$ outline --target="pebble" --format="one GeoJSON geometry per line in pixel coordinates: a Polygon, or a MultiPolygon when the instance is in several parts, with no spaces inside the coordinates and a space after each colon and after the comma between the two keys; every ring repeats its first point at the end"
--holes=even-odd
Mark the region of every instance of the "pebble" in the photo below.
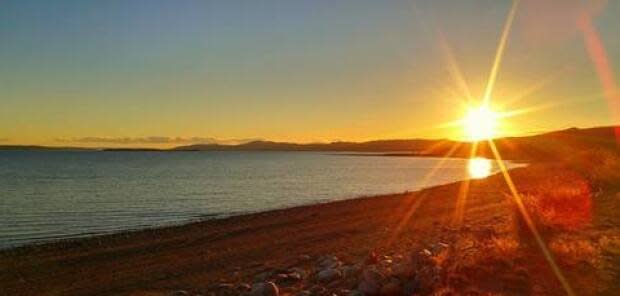
{"type": "Polygon", "coordinates": [[[321,271],[317,274],[317,279],[321,282],[326,283],[333,282],[333,281],[341,278],[342,277],[342,273],[338,270],[333,268],[328,268],[321,271]]]}
{"type": "Polygon", "coordinates": [[[171,295],[172,296],[189,296],[189,293],[187,291],[181,290],[176,290],[178,291],[174,291],[171,295]]]}
{"type": "Polygon", "coordinates": [[[278,296],[279,294],[279,290],[276,284],[272,282],[264,282],[262,283],[257,283],[253,285],[251,290],[250,293],[251,296],[278,296]]]}
{"type": "Polygon", "coordinates": [[[398,279],[392,278],[386,284],[381,287],[379,295],[383,296],[397,296],[401,295],[402,291],[401,283],[398,279]]]}
{"type": "Polygon", "coordinates": [[[438,255],[448,250],[449,245],[440,242],[432,245],[430,251],[433,255],[438,255]]]}
{"type": "Polygon", "coordinates": [[[362,280],[368,282],[372,283],[376,285],[380,285],[385,279],[385,276],[381,273],[371,268],[369,268],[363,271],[362,280]]]}
{"type": "Polygon", "coordinates": [[[364,296],[364,294],[358,290],[351,290],[345,295],[348,296],[364,296]]]}
{"type": "Polygon", "coordinates": [[[306,254],[303,254],[299,256],[299,260],[302,261],[308,261],[312,259],[312,257],[311,256],[306,254]]]}
{"type": "Polygon", "coordinates": [[[264,282],[270,279],[273,275],[273,271],[264,271],[254,276],[254,282],[257,283],[264,282]]]}
{"type": "Polygon", "coordinates": [[[411,262],[413,265],[415,269],[417,269],[434,264],[434,262],[432,258],[432,254],[428,249],[424,249],[420,251],[413,252],[411,258],[411,262]]]}
{"type": "Polygon", "coordinates": [[[334,256],[330,256],[322,260],[320,260],[318,265],[320,269],[333,268],[337,268],[341,266],[342,264],[338,258],[334,256]]]}
{"type": "Polygon", "coordinates": [[[388,267],[392,265],[393,261],[390,259],[384,259],[379,262],[380,267],[381,266],[384,267],[388,267]]]}
{"type": "Polygon", "coordinates": [[[295,267],[290,269],[289,270],[289,274],[297,274],[303,279],[307,277],[307,273],[303,268],[295,267]]]}
{"type": "MultiPolygon", "coordinates": [[[[442,242],[431,244],[425,249],[417,249],[411,253],[410,260],[404,260],[403,256],[395,253],[379,256],[375,252],[371,252],[361,261],[355,264],[344,264],[337,256],[329,255],[313,258],[308,255],[299,255],[299,260],[314,262],[314,267],[305,268],[288,266],[287,268],[264,267],[261,272],[255,275],[251,285],[246,283],[232,284],[224,283],[211,286],[209,296],[278,296],[282,293],[287,296],[397,296],[430,293],[436,289],[441,281],[442,269],[436,262],[435,257],[451,250],[449,245],[442,242]]],[[[179,290],[170,295],[179,296],[190,295],[187,291],[179,290]]],[[[236,267],[234,271],[238,272],[240,268],[236,267]]]]}
{"type": "Polygon", "coordinates": [[[287,275],[287,276],[289,280],[299,281],[300,280],[303,278],[301,274],[297,272],[292,272],[287,275]]]}
{"type": "Polygon", "coordinates": [[[322,295],[326,293],[327,289],[324,287],[319,285],[315,285],[308,291],[312,294],[310,295],[322,295]]]}
{"type": "Polygon", "coordinates": [[[361,281],[357,286],[357,290],[360,292],[364,295],[376,295],[378,294],[380,290],[380,286],[377,285],[377,284],[365,281],[361,281]]]}
{"type": "Polygon", "coordinates": [[[406,279],[411,278],[415,276],[415,271],[414,267],[410,264],[403,262],[402,263],[398,263],[396,264],[392,267],[393,273],[396,276],[402,279],[406,279]]]}
{"type": "Polygon", "coordinates": [[[403,294],[406,295],[412,295],[417,294],[420,288],[419,282],[415,279],[410,279],[404,283],[403,288],[403,294]]]}
{"type": "Polygon", "coordinates": [[[219,296],[234,296],[238,294],[238,293],[233,284],[224,283],[217,285],[216,295],[219,296]]]}
{"type": "Polygon", "coordinates": [[[372,268],[368,268],[363,272],[361,280],[356,288],[365,295],[378,295],[380,291],[382,283],[385,279],[385,276],[381,273],[377,271],[372,268]]]}
{"type": "Polygon", "coordinates": [[[378,262],[378,258],[376,253],[373,251],[369,253],[364,262],[366,264],[376,264],[378,262]]]}
{"type": "Polygon", "coordinates": [[[351,292],[350,291],[349,289],[341,289],[337,291],[339,292],[335,294],[339,295],[347,295],[351,292]]]}
{"type": "Polygon", "coordinates": [[[276,275],[275,280],[278,285],[287,286],[293,285],[301,280],[301,276],[299,274],[295,273],[291,273],[289,274],[280,274],[276,275]]]}
{"type": "Polygon", "coordinates": [[[416,275],[416,279],[419,284],[420,289],[425,293],[429,291],[433,291],[440,280],[440,269],[435,266],[425,266],[418,271],[416,275]]]}
{"type": "Polygon", "coordinates": [[[240,292],[247,292],[251,291],[252,286],[246,283],[241,283],[237,285],[236,289],[240,292]]]}
{"type": "Polygon", "coordinates": [[[359,268],[356,266],[352,265],[342,266],[341,270],[344,278],[349,278],[354,276],[358,274],[359,268]]]}

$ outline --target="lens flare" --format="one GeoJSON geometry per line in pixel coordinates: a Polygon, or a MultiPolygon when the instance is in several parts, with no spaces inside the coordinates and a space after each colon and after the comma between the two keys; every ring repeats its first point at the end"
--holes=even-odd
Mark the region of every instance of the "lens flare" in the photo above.
{"type": "MultiPolygon", "coordinates": [[[[483,158],[476,157],[478,143],[483,140],[487,141],[500,171],[506,182],[520,215],[526,223],[528,229],[532,234],[539,248],[556,277],[560,282],[567,295],[571,296],[575,294],[547,246],[521,199],[521,195],[515,185],[492,138],[496,133],[499,119],[530,111],[526,110],[498,113],[489,108],[497,76],[510,31],[520,0],[513,0],[512,6],[506,20],[498,46],[489,78],[482,99],[482,105],[475,108],[470,108],[463,119],[445,124],[447,126],[462,125],[468,138],[472,142],[470,160],[468,166],[468,170],[471,178],[482,178],[488,176],[492,169],[491,161],[483,158]]],[[[465,205],[469,189],[469,179],[462,183],[456,203],[453,224],[460,225],[463,220],[465,205]]],[[[459,84],[465,80],[461,78],[455,61],[450,60],[449,64],[456,69],[451,69],[459,84]]],[[[592,51],[598,56],[602,56],[600,48],[597,44],[592,51]]],[[[462,96],[469,98],[470,94],[466,93],[462,96]]],[[[468,91],[466,84],[462,89],[468,91]]],[[[617,88],[613,87],[614,93],[617,88]]],[[[604,68],[605,73],[609,72],[604,68]]],[[[529,91],[523,95],[528,95],[529,91]]]]}

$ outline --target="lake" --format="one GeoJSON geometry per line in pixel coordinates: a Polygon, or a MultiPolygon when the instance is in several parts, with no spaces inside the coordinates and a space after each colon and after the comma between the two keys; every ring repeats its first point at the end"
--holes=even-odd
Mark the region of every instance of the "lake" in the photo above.
{"type": "Polygon", "coordinates": [[[425,185],[421,180],[440,162],[438,158],[371,156],[360,156],[319,152],[114,152],[92,151],[0,151],[0,248],[4,248],[55,240],[182,223],[202,219],[224,217],[232,215],[380,194],[404,192],[466,179],[468,160],[449,158],[425,185]]]}

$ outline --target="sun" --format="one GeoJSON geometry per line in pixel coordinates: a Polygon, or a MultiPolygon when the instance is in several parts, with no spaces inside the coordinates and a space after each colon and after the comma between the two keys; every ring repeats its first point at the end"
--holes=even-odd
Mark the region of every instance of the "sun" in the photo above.
{"type": "Polygon", "coordinates": [[[499,117],[498,113],[494,111],[486,105],[475,107],[470,107],[463,121],[463,126],[467,139],[471,141],[478,141],[490,139],[494,137],[498,123],[499,117]]]}

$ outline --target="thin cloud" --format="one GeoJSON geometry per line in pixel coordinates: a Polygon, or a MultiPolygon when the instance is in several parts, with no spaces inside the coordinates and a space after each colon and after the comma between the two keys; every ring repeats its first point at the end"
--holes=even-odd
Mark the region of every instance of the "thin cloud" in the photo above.
{"type": "Polygon", "coordinates": [[[54,139],[58,142],[67,143],[107,144],[121,144],[125,145],[136,144],[175,144],[179,145],[186,144],[240,144],[257,140],[259,139],[237,139],[219,140],[214,138],[202,137],[176,137],[154,136],[148,137],[89,137],[67,138],[62,138],[54,139]]]}
{"type": "Polygon", "coordinates": [[[7,142],[10,140],[7,138],[0,138],[0,142],[7,142]]]}

